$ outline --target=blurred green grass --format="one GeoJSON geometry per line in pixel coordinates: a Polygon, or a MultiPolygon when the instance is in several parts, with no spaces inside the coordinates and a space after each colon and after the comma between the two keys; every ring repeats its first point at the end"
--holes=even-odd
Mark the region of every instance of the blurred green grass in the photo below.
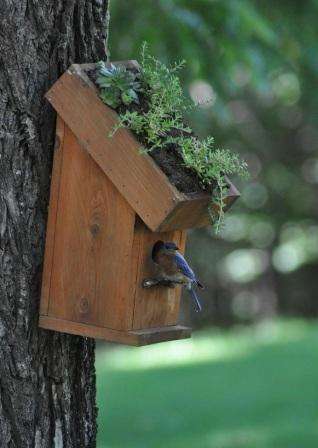
{"type": "Polygon", "coordinates": [[[295,320],[266,322],[249,328],[235,328],[229,331],[212,331],[196,333],[193,339],[162,344],[141,348],[117,348],[109,350],[99,350],[97,356],[97,378],[99,415],[98,448],[310,448],[317,448],[318,441],[318,323],[295,320]]]}

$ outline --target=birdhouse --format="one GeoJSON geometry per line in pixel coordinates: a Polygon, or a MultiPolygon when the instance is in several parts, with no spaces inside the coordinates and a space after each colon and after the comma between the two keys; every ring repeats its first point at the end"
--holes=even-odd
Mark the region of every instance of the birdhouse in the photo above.
{"type": "MultiPolygon", "coordinates": [[[[209,193],[186,194],[178,191],[148,154],[140,154],[140,144],[129,130],[121,129],[109,138],[109,134],[118,120],[117,114],[100,100],[97,89],[86,73],[95,66],[85,64],[71,66],[47,93],[46,97],[57,113],[56,138],[51,186],[39,323],[40,327],[53,330],[132,345],[144,345],[152,343],[189,337],[191,330],[178,324],[181,287],[172,288],[161,286],[147,289],[143,288],[143,279],[153,276],[154,266],[151,256],[153,246],[157,240],[174,241],[183,252],[186,240],[186,229],[204,226],[209,222],[208,206],[211,198],[209,193]]],[[[233,184],[229,184],[227,203],[231,205],[239,195],[233,184]]],[[[134,66],[135,62],[131,61],[125,65],[134,66]]]]}

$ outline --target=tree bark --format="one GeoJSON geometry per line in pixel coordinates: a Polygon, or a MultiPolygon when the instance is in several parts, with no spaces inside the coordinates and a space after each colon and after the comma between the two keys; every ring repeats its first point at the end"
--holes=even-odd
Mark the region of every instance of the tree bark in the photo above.
{"type": "Polygon", "coordinates": [[[108,0],[1,0],[0,5],[0,444],[0,448],[92,447],[96,446],[96,419],[94,353],[94,340],[40,330],[37,325],[46,222],[55,128],[55,114],[44,98],[44,93],[71,63],[91,62],[105,58],[105,45],[107,34],[108,0]]]}

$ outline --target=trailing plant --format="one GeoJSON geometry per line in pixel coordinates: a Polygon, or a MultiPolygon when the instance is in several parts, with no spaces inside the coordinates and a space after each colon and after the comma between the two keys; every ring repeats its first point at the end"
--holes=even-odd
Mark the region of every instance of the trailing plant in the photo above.
{"type": "Polygon", "coordinates": [[[142,46],[139,77],[128,78],[129,71],[122,71],[120,75],[113,70],[105,75],[106,67],[101,65],[99,81],[99,85],[106,90],[108,84],[112,93],[101,92],[101,99],[110,106],[109,95],[115,99],[116,107],[121,103],[127,106],[123,112],[120,107],[119,114],[119,121],[112,131],[111,136],[121,127],[127,127],[140,137],[144,145],[143,151],[150,152],[154,150],[171,146],[175,147],[181,154],[185,165],[196,173],[205,189],[210,188],[213,184],[213,191],[210,210],[211,217],[215,224],[216,232],[220,230],[224,219],[225,199],[228,186],[224,176],[236,174],[243,176],[247,176],[247,164],[229,150],[215,148],[213,138],[199,139],[185,123],[184,118],[185,111],[188,111],[195,106],[185,97],[177,72],[184,66],[184,61],[169,67],[150,55],[145,44],[142,46]],[[127,104],[122,97],[122,85],[128,91],[133,90],[135,95],[130,96],[134,99],[127,104]],[[130,107],[133,101],[137,102],[139,91],[143,98],[143,107],[130,107]]]}
{"type": "Polygon", "coordinates": [[[198,174],[204,184],[207,185],[216,184],[212,198],[212,202],[210,208],[210,214],[212,219],[215,223],[216,232],[218,233],[224,221],[224,210],[226,206],[225,199],[228,186],[224,176],[237,174],[243,177],[247,177],[248,175],[246,162],[242,161],[238,156],[227,149],[219,149],[214,147],[214,139],[212,136],[202,140],[192,136],[190,137],[180,137],[178,141],[183,152],[183,156],[186,166],[193,168],[198,174]]]}
{"type": "Polygon", "coordinates": [[[106,67],[105,63],[101,61],[98,64],[98,71],[99,75],[96,81],[100,88],[100,96],[103,101],[104,102],[111,107],[115,108],[122,104],[129,106],[132,102],[139,103],[138,92],[141,92],[141,86],[139,80],[139,74],[128,70],[122,66],[115,66],[111,63],[109,67],[106,67]]]}

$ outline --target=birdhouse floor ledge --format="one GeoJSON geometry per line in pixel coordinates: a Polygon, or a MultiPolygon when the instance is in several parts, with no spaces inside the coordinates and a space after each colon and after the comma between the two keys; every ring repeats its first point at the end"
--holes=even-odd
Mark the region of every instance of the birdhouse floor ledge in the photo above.
{"type": "Polygon", "coordinates": [[[93,326],[82,323],[59,319],[47,316],[41,316],[39,322],[41,327],[46,329],[94,338],[106,340],[110,342],[115,342],[135,346],[141,346],[174,340],[190,338],[191,336],[191,328],[179,325],[174,325],[157,328],[152,328],[137,330],[121,331],[110,329],[103,327],[93,326]]]}

